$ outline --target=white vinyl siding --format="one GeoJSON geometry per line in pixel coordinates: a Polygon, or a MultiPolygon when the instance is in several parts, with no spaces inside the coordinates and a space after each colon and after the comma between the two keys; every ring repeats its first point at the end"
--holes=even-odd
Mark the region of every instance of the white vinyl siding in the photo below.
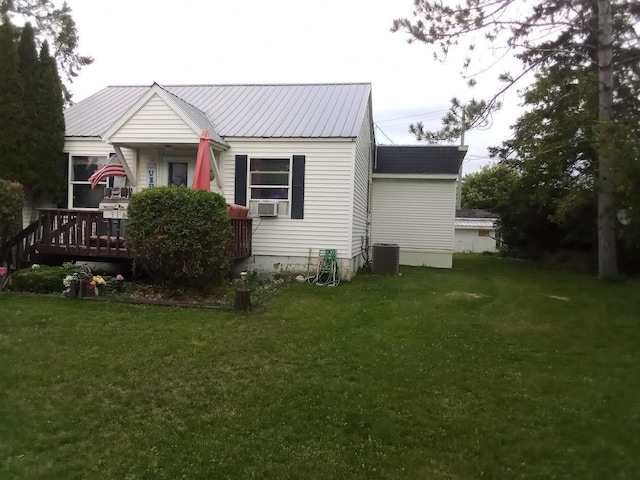
{"type": "Polygon", "coordinates": [[[373,141],[371,129],[371,111],[369,106],[358,137],[356,142],[355,153],[354,176],[353,209],[351,252],[351,257],[359,257],[361,253],[362,237],[367,236],[367,229],[369,200],[369,183],[371,174],[372,164],[373,141]]]}
{"type": "Polygon", "coordinates": [[[27,199],[24,200],[22,211],[22,227],[25,228],[30,225],[31,221],[32,213],[32,206],[31,202],[27,199]]]}
{"type": "Polygon", "coordinates": [[[77,137],[67,137],[65,141],[65,146],[63,151],[72,155],[105,156],[114,151],[113,146],[104,142],[98,137],[87,137],[83,138],[77,137]]]}
{"type": "Polygon", "coordinates": [[[373,185],[372,220],[372,243],[387,243],[398,244],[401,250],[419,251],[437,253],[452,253],[454,244],[455,200],[456,190],[456,182],[452,180],[396,179],[374,178],[373,185]]]}
{"type": "MultiPolygon", "coordinates": [[[[29,198],[25,198],[22,210],[22,228],[26,228],[31,224],[32,220],[33,209],[32,200],[29,198]]],[[[56,208],[56,205],[50,202],[45,199],[40,199],[37,204],[36,209],[43,208],[56,208]]]]}
{"type": "Polygon", "coordinates": [[[136,172],[138,189],[149,188],[149,168],[151,167],[154,173],[154,184],[153,186],[166,185],[166,183],[159,183],[159,179],[164,179],[168,174],[162,166],[161,157],[159,149],[151,148],[141,148],[139,152],[139,158],[138,167],[136,172]]]}
{"type": "Polygon", "coordinates": [[[496,232],[494,228],[483,230],[483,231],[488,232],[488,236],[480,236],[481,229],[469,229],[455,228],[455,252],[474,252],[478,253],[487,252],[496,252],[496,232]]]}
{"type": "Polygon", "coordinates": [[[229,202],[234,202],[235,168],[235,155],[246,155],[250,158],[289,158],[295,155],[306,155],[305,168],[304,219],[292,219],[287,216],[272,218],[254,218],[253,225],[252,254],[258,256],[302,257],[307,258],[311,249],[312,262],[317,261],[318,249],[336,248],[339,259],[351,258],[351,243],[349,234],[352,215],[352,179],[354,142],[350,140],[321,141],[315,140],[277,140],[263,139],[255,141],[243,139],[227,139],[232,148],[220,154],[223,160],[225,196],[229,202]]]}
{"type": "Polygon", "coordinates": [[[110,141],[114,143],[134,144],[138,143],[156,143],[163,144],[198,143],[199,137],[180,115],[156,94],[150,97],[148,101],[111,136],[110,141]]]}

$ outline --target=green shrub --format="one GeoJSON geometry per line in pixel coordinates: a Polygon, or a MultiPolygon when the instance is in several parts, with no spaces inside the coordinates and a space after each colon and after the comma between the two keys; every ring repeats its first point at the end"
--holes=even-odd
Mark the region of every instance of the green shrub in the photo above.
{"type": "Polygon", "coordinates": [[[52,267],[48,266],[41,266],[38,268],[28,268],[17,271],[11,277],[11,281],[10,288],[15,291],[31,292],[38,293],[56,293],[64,291],[63,280],[66,276],[80,271],[80,267],[69,264],[63,266],[52,267]]]}
{"type": "Polygon", "coordinates": [[[228,273],[230,264],[232,248],[232,232],[224,198],[216,193],[179,187],[156,187],[147,189],[133,195],[129,205],[126,232],[127,246],[132,250],[137,264],[143,267],[148,273],[162,284],[174,286],[186,286],[204,288],[218,284],[228,273]]]}
{"type": "Polygon", "coordinates": [[[6,180],[0,179],[0,246],[22,228],[22,209],[24,201],[24,192],[22,187],[19,183],[6,180]]]}

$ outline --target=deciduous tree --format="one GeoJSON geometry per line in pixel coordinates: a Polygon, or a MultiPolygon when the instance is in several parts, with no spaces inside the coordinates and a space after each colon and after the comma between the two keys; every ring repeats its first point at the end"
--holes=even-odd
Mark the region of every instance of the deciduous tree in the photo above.
{"type": "MultiPolygon", "coordinates": [[[[598,107],[592,121],[606,122],[615,117],[613,112],[615,71],[638,65],[638,56],[615,57],[615,50],[637,50],[638,38],[635,26],[640,16],[640,5],[636,2],[601,0],[558,0],[529,3],[513,0],[468,0],[454,6],[437,1],[414,0],[414,17],[396,19],[391,30],[408,32],[410,41],[418,41],[435,46],[434,55],[443,61],[452,49],[466,49],[466,57],[462,66],[468,74],[476,58],[484,56],[475,54],[478,39],[484,39],[503,56],[511,54],[522,62],[523,68],[516,73],[507,71],[500,74],[499,79],[505,83],[490,100],[473,102],[480,107],[474,116],[467,116],[463,125],[461,116],[455,114],[457,104],[452,105],[452,114],[440,132],[425,132],[420,124],[412,127],[418,137],[440,140],[457,134],[460,130],[480,125],[499,106],[500,98],[506,90],[531,73],[553,68],[566,62],[590,72],[593,84],[599,86],[598,107]]],[[[594,166],[598,179],[594,186],[598,196],[598,241],[599,275],[603,278],[617,277],[614,198],[615,186],[613,182],[614,160],[596,146],[597,162],[594,166]]],[[[472,73],[469,78],[471,85],[476,79],[472,73]]]]}
{"type": "MultiPolygon", "coordinates": [[[[503,143],[502,147],[492,149],[492,154],[500,159],[500,164],[518,173],[520,180],[502,221],[512,247],[534,256],[552,253],[558,249],[579,251],[586,256],[597,252],[597,195],[595,188],[598,178],[598,154],[602,152],[615,159],[613,207],[615,211],[626,210],[630,221],[640,203],[640,152],[635,141],[640,133],[640,79],[631,69],[614,77],[614,98],[613,111],[618,120],[598,124],[593,120],[598,108],[598,87],[588,69],[574,65],[567,61],[538,75],[535,83],[524,91],[525,112],[513,125],[513,137],[503,143]],[[519,236],[517,232],[526,232],[527,236],[519,236]],[[511,215],[513,210],[520,215],[511,215]],[[528,228],[533,223],[536,229],[528,228]]],[[[619,239],[624,242],[620,266],[631,267],[628,259],[640,252],[635,220],[629,225],[619,225],[619,239]]]]}
{"type": "Polygon", "coordinates": [[[503,163],[498,163],[481,168],[481,171],[469,174],[464,177],[462,181],[462,208],[477,209],[483,209],[498,213],[502,212],[509,207],[510,198],[513,191],[516,187],[519,180],[519,175],[512,169],[503,163]]]}

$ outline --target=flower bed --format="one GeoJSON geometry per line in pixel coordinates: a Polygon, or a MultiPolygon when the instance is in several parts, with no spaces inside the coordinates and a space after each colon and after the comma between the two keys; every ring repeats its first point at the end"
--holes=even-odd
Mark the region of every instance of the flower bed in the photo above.
{"type": "Polygon", "coordinates": [[[254,275],[243,281],[239,278],[231,279],[212,289],[180,288],[170,288],[152,284],[144,281],[127,282],[121,273],[113,276],[97,274],[86,267],[68,263],[60,267],[36,266],[16,272],[11,276],[10,289],[17,292],[25,292],[43,294],[61,294],[70,299],[102,299],[112,301],[157,305],[211,308],[233,308],[236,289],[247,289],[251,291],[251,303],[256,306],[280,289],[285,283],[284,279],[270,280],[261,280],[254,275]]]}

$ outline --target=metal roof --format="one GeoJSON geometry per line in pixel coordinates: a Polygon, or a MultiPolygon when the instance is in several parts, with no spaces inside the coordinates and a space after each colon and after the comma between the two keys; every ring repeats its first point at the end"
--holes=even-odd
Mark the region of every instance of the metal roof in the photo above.
{"type": "Polygon", "coordinates": [[[457,174],[467,150],[455,146],[444,146],[422,145],[403,146],[378,145],[375,164],[373,173],[404,174],[457,174]]]}
{"type": "Polygon", "coordinates": [[[150,87],[108,87],[85,99],[65,109],[65,136],[93,137],[100,136],[134,104],[150,87]]]}
{"type": "Polygon", "coordinates": [[[472,229],[495,229],[496,218],[480,218],[476,219],[470,218],[463,218],[455,217],[455,228],[472,229]]]}
{"type": "MultiPolygon", "coordinates": [[[[214,128],[212,135],[216,132],[222,137],[305,138],[355,138],[359,134],[371,94],[371,85],[367,83],[342,83],[338,84],[284,84],[262,85],[170,85],[161,87],[194,108],[191,112],[185,111],[190,117],[199,111],[214,128]]],[[[100,136],[138,100],[151,86],[109,86],[65,110],[66,136],[100,136]]],[[[206,121],[201,117],[198,122],[206,121]]]]}
{"type": "Polygon", "coordinates": [[[198,126],[201,131],[205,129],[209,131],[211,139],[212,140],[223,145],[228,145],[219,135],[214,125],[209,120],[204,112],[172,93],[168,91],[167,92],[176,103],[193,122],[198,126]]]}

